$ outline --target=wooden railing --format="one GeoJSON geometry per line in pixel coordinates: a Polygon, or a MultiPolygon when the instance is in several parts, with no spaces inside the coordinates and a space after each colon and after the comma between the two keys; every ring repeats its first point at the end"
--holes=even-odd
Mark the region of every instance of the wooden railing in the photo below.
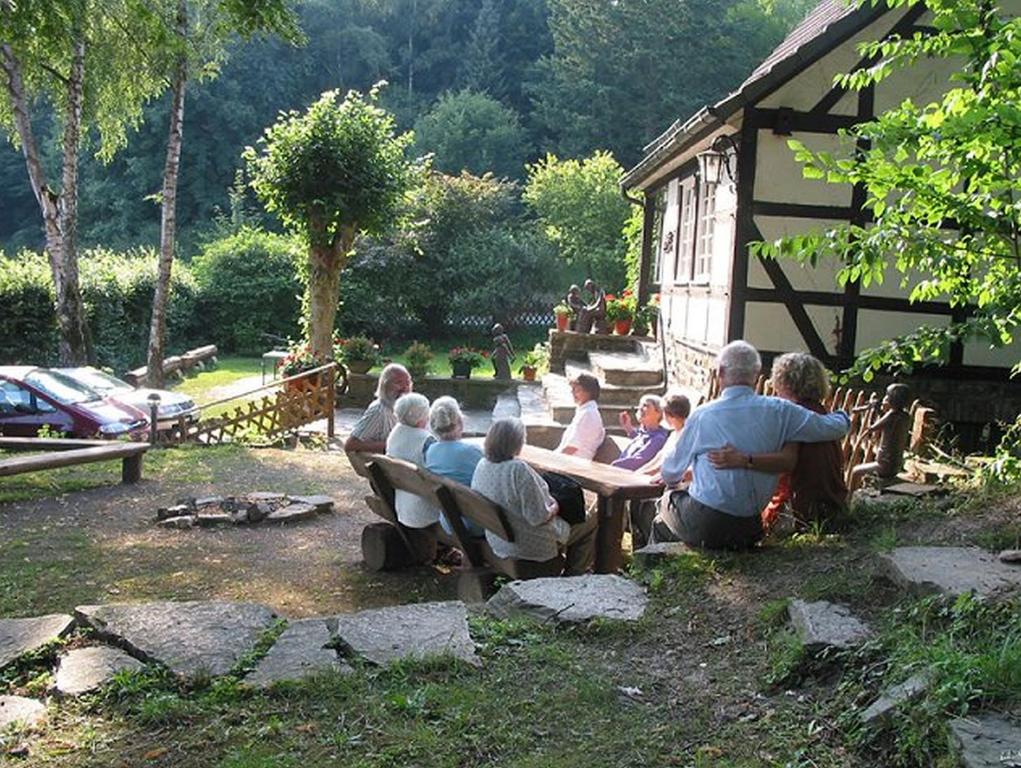
{"type": "Polygon", "coordinates": [[[236,404],[223,414],[193,421],[180,417],[172,429],[160,432],[159,442],[166,444],[178,444],[193,442],[210,445],[233,441],[244,436],[276,437],[318,420],[325,419],[328,437],[334,437],[334,409],[338,398],[347,388],[346,368],[336,363],[330,363],[318,368],[265,385],[234,396],[202,405],[201,411],[207,413],[221,410],[229,404],[236,404]]]}

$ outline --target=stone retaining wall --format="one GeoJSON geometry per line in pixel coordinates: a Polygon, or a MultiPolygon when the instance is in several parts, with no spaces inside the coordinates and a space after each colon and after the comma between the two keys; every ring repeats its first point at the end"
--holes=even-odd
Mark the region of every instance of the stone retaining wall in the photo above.
{"type": "Polygon", "coordinates": [[[563,332],[553,329],[549,330],[550,357],[550,372],[564,374],[566,360],[584,358],[589,351],[604,351],[634,353],[639,351],[638,341],[652,341],[647,337],[620,336],[605,334],[584,334],[568,331],[563,332]]]}
{"type": "MultiPolygon", "coordinates": [[[[443,395],[455,397],[464,408],[493,409],[499,395],[517,386],[518,380],[472,379],[456,379],[431,376],[425,379],[415,379],[413,389],[432,400],[443,395]]],[[[348,374],[348,392],[340,398],[341,407],[366,407],[374,399],[378,376],[374,374],[348,374]]]]}

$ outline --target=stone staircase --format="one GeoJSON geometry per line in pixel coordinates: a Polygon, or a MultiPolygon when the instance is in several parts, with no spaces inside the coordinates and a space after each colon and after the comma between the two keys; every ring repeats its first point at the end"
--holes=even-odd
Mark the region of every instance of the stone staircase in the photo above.
{"type": "Polygon", "coordinates": [[[539,445],[555,445],[574,414],[575,406],[568,382],[571,377],[583,372],[592,374],[600,380],[602,390],[598,408],[609,434],[624,434],[618,425],[618,416],[625,411],[634,411],[641,395],[650,392],[662,394],[665,388],[660,348],[654,340],[645,338],[591,335],[550,331],[551,370],[540,383],[518,385],[516,393],[508,392],[499,398],[493,412],[493,418],[515,415],[521,418],[528,429],[528,443],[539,445]]]}

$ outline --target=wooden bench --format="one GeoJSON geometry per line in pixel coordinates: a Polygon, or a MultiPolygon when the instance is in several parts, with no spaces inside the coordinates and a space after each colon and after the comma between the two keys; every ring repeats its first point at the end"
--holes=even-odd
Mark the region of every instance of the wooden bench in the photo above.
{"type": "Polygon", "coordinates": [[[94,462],[120,459],[122,463],[122,483],[130,484],[141,480],[143,456],[150,446],[146,443],[130,443],[81,440],[0,437],[0,450],[13,452],[30,451],[46,451],[41,454],[0,459],[0,477],[94,462]]]}
{"type": "Polygon", "coordinates": [[[363,556],[368,567],[375,569],[398,567],[403,564],[422,564],[435,556],[435,541],[441,541],[462,551],[467,569],[462,575],[462,594],[470,584],[470,592],[476,597],[494,572],[516,579],[524,579],[560,575],[565,565],[563,555],[544,562],[498,558],[484,538],[471,536],[467,530],[466,520],[512,543],[515,535],[505,510],[487,498],[460,483],[432,473],[409,462],[380,455],[348,453],[354,471],[369,479],[375,494],[365,498],[368,507],[387,522],[365,527],[362,539],[363,556]],[[452,535],[439,530],[435,533],[408,528],[399,522],[394,504],[394,493],[398,489],[426,499],[442,510],[453,531],[452,535]],[[425,537],[432,540],[432,548],[424,541],[425,537]]]}

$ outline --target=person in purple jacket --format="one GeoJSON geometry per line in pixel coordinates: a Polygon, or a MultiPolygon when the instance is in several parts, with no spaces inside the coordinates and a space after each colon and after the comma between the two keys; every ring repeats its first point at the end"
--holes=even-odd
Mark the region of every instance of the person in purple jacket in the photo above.
{"type": "Polygon", "coordinates": [[[645,394],[640,399],[637,411],[638,426],[636,427],[630,413],[625,411],[620,414],[619,421],[630,441],[618,458],[612,462],[612,466],[630,470],[638,470],[654,458],[663,448],[671,432],[661,425],[663,414],[662,398],[653,394],[645,394]]]}

